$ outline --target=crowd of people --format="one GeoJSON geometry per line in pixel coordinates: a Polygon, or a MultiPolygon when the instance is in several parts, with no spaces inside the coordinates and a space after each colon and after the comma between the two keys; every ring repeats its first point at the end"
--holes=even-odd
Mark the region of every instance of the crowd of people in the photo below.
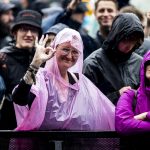
{"type": "Polygon", "coordinates": [[[9,3],[0,2],[0,130],[71,130],[94,131],[116,131],[123,134],[130,134],[150,131],[150,104],[149,100],[150,72],[150,42],[148,33],[149,25],[149,16],[145,14],[133,6],[125,6],[120,9],[117,0],[96,0],[94,14],[99,25],[99,29],[95,35],[95,39],[89,35],[82,25],[87,9],[86,3],[79,0],[63,1],[61,9],[57,9],[53,10],[53,14],[49,13],[46,17],[42,8],[46,8],[47,2],[34,1],[24,4],[11,2],[9,3]],[[133,107],[134,100],[136,100],[135,106],[133,107]]]}

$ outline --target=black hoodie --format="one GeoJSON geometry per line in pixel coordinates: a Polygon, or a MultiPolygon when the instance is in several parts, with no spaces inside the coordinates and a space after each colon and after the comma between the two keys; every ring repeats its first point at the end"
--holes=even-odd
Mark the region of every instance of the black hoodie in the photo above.
{"type": "Polygon", "coordinates": [[[30,64],[34,54],[34,50],[33,49],[30,53],[28,49],[20,49],[14,46],[16,45],[12,44],[0,50],[0,53],[4,53],[6,54],[6,58],[5,62],[1,62],[0,60],[1,65],[2,63],[6,64],[6,68],[2,68],[1,66],[0,70],[6,83],[6,89],[8,93],[11,93],[13,89],[20,81],[20,80],[23,76],[30,64]]]}
{"type": "Polygon", "coordinates": [[[126,54],[120,53],[117,47],[118,47],[119,42],[127,37],[131,36],[132,34],[137,33],[142,41],[144,38],[144,34],[142,25],[140,21],[134,14],[128,13],[123,13],[125,14],[120,14],[114,19],[111,30],[109,34],[102,47],[91,54],[84,62],[83,72],[101,91],[115,104],[116,104],[120,95],[119,92],[120,89],[125,86],[130,86],[135,89],[138,87],[139,83],[139,73],[140,65],[142,58],[142,57],[137,54],[133,53],[134,49],[130,53],[126,54]]]}
{"type": "Polygon", "coordinates": [[[132,13],[125,13],[125,15],[123,14],[117,15],[112,24],[111,30],[107,38],[104,42],[103,46],[102,47],[106,52],[108,56],[112,59],[112,61],[122,62],[128,60],[132,53],[136,48],[140,47],[140,43],[130,52],[126,54],[120,52],[117,47],[118,47],[119,42],[124,39],[133,35],[138,35],[142,42],[144,40],[144,36],[143,27],[140,21],[137,16],[132,13]]]}
{"type": "Polygon", "coordinates": [[[12,91],[17,84],[19,84],[20,80],[24,75],[26,71],[30,64],[34,54],[34,50],[33,49],[30,53],[28,49],[20,49],[16,47],[12,44],[12,45],[5,47],[4,48],[0,50],[0,56],[2,53],[6,54],[6,59],[4,60],[0,60],[0,73],[2,76],[6,85],[6,95],[5,100],[1,112],[0,110],[1,115],[0,122],[0,130],[11,130],[15,128],[17,126],[16,121],[15,114],[14,110],[13,103],[11,100],[12,91]]]}

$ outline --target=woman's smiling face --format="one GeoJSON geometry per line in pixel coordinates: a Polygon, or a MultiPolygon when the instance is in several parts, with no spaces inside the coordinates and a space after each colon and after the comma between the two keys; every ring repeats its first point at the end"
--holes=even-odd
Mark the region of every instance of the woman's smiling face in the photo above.
{"type": "Polygon", "coordinates": [[[70,42],[64,42],[66,43],[59,44],[56,48],[56,56],[57,62],[59,69],[68,69],[74,65],[75,65],[75,64],[77,61],[79,57],[80,53],[78,50],[71,46],[70,42]]]}

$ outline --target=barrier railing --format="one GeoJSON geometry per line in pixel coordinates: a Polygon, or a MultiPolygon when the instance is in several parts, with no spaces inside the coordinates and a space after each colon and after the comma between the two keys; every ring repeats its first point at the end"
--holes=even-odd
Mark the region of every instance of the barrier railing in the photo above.
{"type": "Polygon", "coordinates": [[[131,150],[129,149],[134,150],[138,149],[145,150],[146,145],[150,150],[150,135],[149,133],[137,135],[127,136],[122,136],[118,134],[115,132],[100,132],[78,131],[18,131],[20,132],[12,131],[0,131],[0,150],[131,150]]]}

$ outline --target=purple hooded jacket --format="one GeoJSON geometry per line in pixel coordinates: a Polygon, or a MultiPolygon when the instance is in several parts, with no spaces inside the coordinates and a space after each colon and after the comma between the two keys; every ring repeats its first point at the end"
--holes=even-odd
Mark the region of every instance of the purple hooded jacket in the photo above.
{"type": "Polygon", "coordinates": [[[130,134],[143,132],[150,131],[150,86],[148,86],[144,83],[146,83],[145,76],[145,63],[149,61],[150,61],[150,51],[148,51],[145,55],[142,62],[140,72],[140,86],[137,92],[136,101],[136,105],[134,111],[133,108],[133,103],[135,96],[135,91],[133,90],[129,90],[122,95],[119,100],[116,107],[115,122],[116,131],[121,133],[124,134],[130,134]],[[140,114],[144,112],[148,112],[147,117],[146,115],[146,120],[138,120],[134,119],[134,116],[140,114]]]}

